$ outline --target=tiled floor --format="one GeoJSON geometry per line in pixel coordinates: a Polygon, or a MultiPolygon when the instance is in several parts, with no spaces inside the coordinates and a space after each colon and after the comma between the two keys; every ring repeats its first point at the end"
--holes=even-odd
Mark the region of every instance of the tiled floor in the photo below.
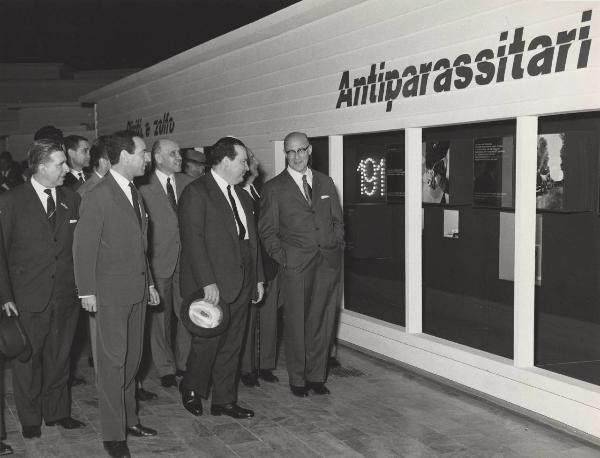
{"type": "MultiPolygon", "coordinates": [[[[236,421],[227,417],[203,416],[195,419],[180,406],[178,392],[175,388],[163,389],[155,378],[147,382],[145,387],[159,394],[158,400],[141,404],[141,422],[160,431],[157,437],[146,439],[130,438],[128,442],[134,457],[358,457],[438,457],[567,457],[571,458],[600,457],[600,448],[544,425],[482,400],[346,348],[340,348],[339,355],[344,367],[334,371],[327,382],[333,395],[324,397],[294,398],[289,391],[285,370],[280,366],[276,373],[282,380],[277,384],[262,383],[261,388],[240,387],[240,403],[255,410],[256,416],[252,420],[236,421]]],[[[41,457],[105,457],[99,432],[99,418],[94,385],[73,388],[73,416],[86,422],[88,426],[84,430],[68,431],[55,427],[42,427],[41,439],[25,441],[21,436],[8,383],[7,388],[7,442],[13,446],[16,456],[41,457]]],[[[86,368],[88,381],[93,377],[91,370],[86,368]]]]}

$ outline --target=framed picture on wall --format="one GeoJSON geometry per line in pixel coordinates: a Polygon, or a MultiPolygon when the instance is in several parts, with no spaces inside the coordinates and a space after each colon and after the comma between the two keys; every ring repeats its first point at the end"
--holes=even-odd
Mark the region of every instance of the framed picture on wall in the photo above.
{"type": "Polygon", "coordinates": [[[447,204],[451,203],[450,190],[450,141],[433,141],[423,142],[422,153],[422,202],[429,203],[447,204]]]}

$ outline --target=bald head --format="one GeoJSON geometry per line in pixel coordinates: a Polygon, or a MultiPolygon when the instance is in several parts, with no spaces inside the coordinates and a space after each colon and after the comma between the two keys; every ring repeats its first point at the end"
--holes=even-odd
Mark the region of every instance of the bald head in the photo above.
{"type": "Polygon", "coordinates": [[[157,169],[169,176],[175,173],[181,172],[181,168],[182,160],[179,146],[176,142],[166,139],[159,139],[154,144],[152,148],[152,153],[155,163],[157,169]]]}
{"type": "Polygon", "coordinates": [[[301,132],[292,132],[285,137],[284,142],[284,149],[286,156],[286,160],[289,167],[300,173],[305,173],[308,166],[309,159],[312,152],[312,147],[309,142],[307,135],[301,132]]]}

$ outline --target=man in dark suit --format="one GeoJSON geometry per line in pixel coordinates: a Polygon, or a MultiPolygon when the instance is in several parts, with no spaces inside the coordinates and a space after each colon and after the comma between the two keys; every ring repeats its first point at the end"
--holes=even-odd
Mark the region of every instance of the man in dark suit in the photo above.
{"type": "MultiPolygon", "coordinates": [[[[9,316],[14,314],[18,315],[15,304],[12,301],[12,297],[10,283],[10,279],[6,262],[6,255],[4,249],[4,242],[2,229],[0,232],[0,304],[2,304],[2,310],[9,316]]],[[[3,442],[6,438],[6,433],[4,419],[4,357],[0,354],[0,455],[8,455],[13,453],[11,446],[3,442]]]]}
{"type": "Polygon", "coordinates": [[[204,300],[214,304],[220,303],[230,309],[230,325],[222,334],[215,337],[193,337],[185,375],[180,385],[183,404],[194,415],[202,415],[201,397],[207,398],[212,384],[211,415],[226,415],[236,418],[248,418],[254,415],[253,411],[237,405],[237,377],[241,349],[250,301],[260,302],[263,295],[263,270],[251,200],[239,185],[248,169],[246,148],[241,141],[231,137],[226,137],[219,140],[211,149],[209,156],[211,171],[188,185],[183,192],[179,206],[179,214],[182,246],[181,263],[181,293],[186,297],[200,290],[204,291],[204,300]]]}
{"type": "Polygon", "coordinates": [[[0,218],[4,239],[4,248],[9,268],[10,284],[1,288],[11,293],[10,301],[15,303],[32,346],[33,355],[26,363],[13,359],[13,388],[16,406],[24,438],[40,437],[42,417],[49,426],[57,424],[69,430],[86,426],[70,416],[70,396],[67,384],[69,373],[69,356],[79,312],[74,280],[72,251],[73,231],[78,219],[79,197],[74,191],[59,186],[68,170],[62,145],[52,140],[35,140],[29,151],[29,165],[33,173],[30,181],[0,196],[0,218]]]}
{"type": "MultiPolygon", "coordinates": [[[[248,387],[259,386],[259,378],[270,383],[278,382],[278,377],[271,372],[276,366],[277,344],[278,307],[279,287],[276,279],[277,265],[267,254],[261,244],[261,252],[266,285],[265,299],[263,303],[252,304],[250,308],[245,340],[243,346],[240,373],[240,380],[248,387]]],[[[246,174],[243,188],[252,199],[255,216],[257,222],[260,210],[260,197],[255,185],[256,180],[259,176],[259,162],[251,150],[247,147],[249,172],[246,174]]]]}
{"type": "Polygon", "coordinates": [[[8,151],[3,151],[0,155],[0,193],[11,189],[24,182],[19,165],[13,161],[11,153],[8,151]]]}
{"type": "Polygon", "coordinates": [[[193,179],[181,172],[182,159],[179,146],[175,142],[165,139],[156,140],[152,150],[155,168],[147,183],[139,188],[149,215],[149,256],[151,269],[157,290],[161,299],[162,309],[155,309],[151,315],[150,340],[153,360],[161,379],[161,384],[166,387],[177,386],[175,375],[176,369],[181,375],[185,370],[185,366],[189,352],[191,337],[179,318],[181,299],[179,279],[180,240],[177,207],[182,191],[193,179]],[[173,314],[177,316],[179,323],[175,339],[175,349],[171,343],[173,314]]]}
{"type": "Polygon", "coordinates": [[[77,135],[72,135],[64,138],[64,142],[68,157],[70,168],[68,173],[65,177],[64,186],[70,187],[75,190],[85,182],[89,178],[89,174],[83,170],[90,165],[90,146],[88,140],[84,137],[77,135]]]}
{"type": "Polygon", "coordinates": [[[288,168],[263,186],[259,227],[261,239],[267,252],[281,266],[279,277],[283,304],[284,342],[290,387],[294,395],[304,397],[311,391],[317,394],[328,394],[330,390],[324,385],[337,305],[336,287],[339,281],[343,241],[343,216],[337,192],[331,178],[308,167],[312,148],[305,133],[294,132],[285,136],[284,147],[288,168]]]}
{"type": "Polygon", "coordinates": [[[146,146],[143,140],[133,132],[123,131],[110,136],[106,149],[112,166],[109,173],[93,188],[84,195],[80,211],[80,220],[76,229],[73,246],[76,281],[83,308],[91,312],[96,312],[98,393],[104,448],[113,457],[130,457],[126,441],[126,434],[142,437],[156,435],[156,431],[141,425],[136,411],[135,380],[142,352],[146,304],[155,305],[159,302],[158,294],[154,288],[146,256],[147,238],[147,217],[143,203],[132,181],[134,177],[143,175],[147,157],[146,146]]]}

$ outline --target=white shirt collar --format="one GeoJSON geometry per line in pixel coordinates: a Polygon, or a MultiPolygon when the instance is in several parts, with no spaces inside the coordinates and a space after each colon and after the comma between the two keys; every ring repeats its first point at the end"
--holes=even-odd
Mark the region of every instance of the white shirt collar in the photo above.
{"type": "Polygon", "coordinates": [[[47,189],[51,189],[51,193],[56,205],[57,200],[56,193],[56,187],[48,188],[39,183],[36,179],[32,176],[30,181],[35,191],[43,205],[46,210],[47,201],[48,197],[44,190],[47,189]]]}
{"type": "MultiPolygon", "coordinates": [[[[242,204],[233,185],[231,185],[233,191],[232,194],[238,210],[238,214],[242,223],[245,227],[246,231],[245,238],[247,241],[249,238],[249,230],[246,215],[242,204]]],[[[225,197],[227,201],[231,208],[231,204],[228,197],[227,186],[230,186],[225,179],[218,175],[215,171],[211,169],[212,175],[225,197]]],[[[239,227],[238,232],[239,234],[239,227]]]]}
{"type": "Polygon", "coordinates": [[[302,179],[303,175],[306,175],[307,177],[308,184],[312,187],[313,175],[312,171],[308,166],[304,174],[297,171],[288,166],[287,169],[288,172],[296,183],[300,188],[302,190],[303,190],[302,179]]]}
{"type": "Polygon", "coordinates": [[[229,183],[223,178],[213,170],[211,168],[211,173],[217,184],[223,193],[227,195],[227,186],[229,186],[229,183]]]}
{"type": "Polygon", "coordinates": [[[168,175],[158,169],[155,169],[155,173],[163,189],[166,192],[167,179],[170,178],[170,181],[176,195],[176,189],[175,178],[174,174],[170,175],[168,175]]]}

